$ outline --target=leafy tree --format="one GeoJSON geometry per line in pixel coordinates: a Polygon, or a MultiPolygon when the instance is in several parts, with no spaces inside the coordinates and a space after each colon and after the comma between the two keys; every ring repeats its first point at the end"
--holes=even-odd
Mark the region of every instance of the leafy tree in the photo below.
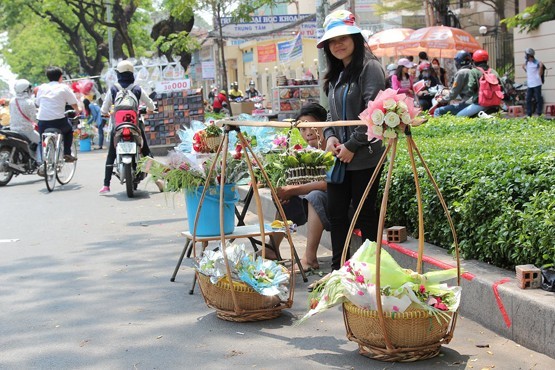
{"type": "MultiPolygon", "coordinates": [[[[137,56],[136,44],[138,40],[141,50],[146,49],[151,41],[146,33],[145,28],[137,25],[145,25],[149,18],[145,11],[151,9],[151,0],[112,0],[113,20],[109,23],[106,19],[106,5],[104,0],[0,0],[1,24],[13,35],[18,26],[22,24],[27,25],[40,19],[47,21],[56,27],[57,33],[62,36],[63,42],[78,59],[78,66],[72,66],[74,70],[78,69],[89,75],[95,75],[100,74],[108,57],[107,27],[114,27],[114,58],[137,56]]],[[[14,54],[20,53],[20,48],[16,49],[12,48],[14,54]]]]}
{"type": "Polygon", "coordinates": [[[20,78],[24,78],[35,84],[39,84],[45,82],[46,78],[44,72],[46,66],[55,65],[62,67],[69,75],[78,73],[78,59],[67,46],[61,35],[57,31],[54,25],[43,19],[36,17],[32,17],[33,21],[18,25],[8,30],[9,44],[4,47],[2,51],[3,57],[13,73],[17,74],[20,78]],[[41,35],[40,39],[37,35],[41,35]]]}
{"type": "Polygon", "coordinates": [[[503,20],[503,24],[506,24],[508,28],[519,27],[526,31],[531,31],[537,29],[541,23],[553,20],[555,20],[555,0],[539,0],[537,3],[527,8],[522,12],[512,17],[503,20]]]}

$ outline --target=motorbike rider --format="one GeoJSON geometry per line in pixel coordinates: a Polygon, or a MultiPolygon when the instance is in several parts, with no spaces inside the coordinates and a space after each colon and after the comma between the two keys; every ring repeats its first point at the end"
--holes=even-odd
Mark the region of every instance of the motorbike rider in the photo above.
{"type": "MultiPolygon", "coordinates": [[[[122,88],[127,88],[133,84],[131,91],[136,96],[139,103],[143,103],[147,108],[147,113],[152,113],[155,109],[154,103],[145,91],[139,86],[134,84],[135,81],[133,64],[127,60],[120,61],[116,68],[117,79],[122,88]]],[[[106,160],[104,183],[99,192],[102,194],[110,192],[110,184],[113,171],[113,167],[116,157],[116,149],[114,143],[115,126],[110,133],[110,143],[106,160]]],[[[116,86],[112,86],[106,94],[101,110],[102,115],[106,116],[109,114],[112,104],[115,99],[118,89],[116,86]]],[[[151,154],[146,136],[141,123],[139,125],[143,142],[141,150],[142,156],[151,156],[151,154]]]]}
{"type": "Polygon", "coordinates": [[[56,128],[62,131],[64,146],[64,160],[67,162],[73,162],[78,159],[71,155],[71,151],[73,140],[73,128],[69,122],[65,114],[67,103],[71,106],[78,116],[80,112],[77,99],[71,88],[62,82],[63,76],[63,71],[58,67],[48,67],[45,74],[50,82],[40,86],[37,94],[35,103],[39,107],[38,116],[39,135],[42,137],[42,133],[49,128],[56,128]]]}
{"type": "Polygon", "coordinates": [[[238,89],[238,84],[237,82],[233,82],[231,86],[231,90],[229,92],[229,97],[231,101],[234,101],[238,99],[241,100],[243,97],[243,93],[242,91],[238,89]]]}
{"type": "Polygon", "coordinates": [[[254,81],[251,80],[249,84],[249,88],[246,93],[246,97],[249,99],[251,99],[260,95],[258,91],[259,90],[256,90],[254,81]]]}
{"type": "Polygon", "coordinates": [[[40,156],[40,149],[38,145],[40,142],[40,135],[36,130],[38,127],[36,123],[36,118],[37,110],[32,97],[32,86],[28,80],[23,79],[15,80],[14,89],[16,96],[10,103],[10,130],[14,132],[19,133],[27,137],[32,143],[37,144],[36,152],[30,152],[36,161],[40,156]]]}
{"type": "Polygon", "coordinates": [[[466,51],[459,51],[454,58],[457,71],[454,77],[454,81],[448,96],[437,98],[438,105],[443,105],[434,110],[434,117],[436,117],[449,113],[459,116],[472,116],[484,109],[478,105],[472,103],[477,103],[478,95],[478,82],[472,70],[472,55],[466,51]],[[445,105],[459,97],[461,101],[457,104],[453,104],[445,105]]]}
{"type": "Polygon", "coordinates": [[[434,72],[432,68],[431,63],[427,61],[424,61],[419,64],[418,69],[419,72],[418,81],[423,81],[420,83],[415,83],[414,86],[417,99],[420,106],[422,110],[429,110],[432,106],[432,100],[434,95],[430,91],[430,87],[434,87],[438,85],[439,81],[434,72]],[[420,88],[420,84],[424,85],[420,88]],[[419,88],[416,92],[417,88],[419,88]]]}
{"type": "Polygon", "coordinates": [[[9,99],[1,98],[0,99],[0,125],[3,126],[8,126],[10,123],[10,114],[8,106],[9,106],[9,99]]]}

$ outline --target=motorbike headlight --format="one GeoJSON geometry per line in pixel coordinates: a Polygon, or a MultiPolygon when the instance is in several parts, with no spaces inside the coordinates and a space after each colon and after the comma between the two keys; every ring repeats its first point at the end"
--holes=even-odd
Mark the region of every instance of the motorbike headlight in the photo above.
{"type": "Polygon", "coordinates": [[[2,134],[0,134],[0,140],[5,140],[6,138],[6,136],[2,134]]]}

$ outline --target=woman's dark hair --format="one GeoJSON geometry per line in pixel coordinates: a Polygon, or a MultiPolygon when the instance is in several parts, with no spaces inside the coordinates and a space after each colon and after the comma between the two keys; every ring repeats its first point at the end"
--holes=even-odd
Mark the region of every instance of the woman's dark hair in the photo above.
{"type": "Polygon", "coordinates": [[[311,102],[313,103],[308,103],[303,106],[300,111],[296,118],[297,121],[303,116],[310,116],[314,118],[320,122],[325,122],[327,118],[327,113],[326,109],[319,104],[311,102]]]}
{"type": "Polygon", "coordinates": [[[421,60],[428,60],[428,56],[426,52],[425,51],[421,51],[418,56],[419,56],[420,61],[421,60]]]}
{"type": "Polygon", "coordinates": [[[63,72],[61,68],[53,66],[46,68],[46,75],[49,81],[51,82],[55,81],[59,81],[60,78],[63,74],[63,72]]]}
{"type": "Polygon", "coordinates": [[[89,114],[90,116],[91,111],[90,113],[90,102],[87,98],[83,99],[83,103],[85,110],[88,116],[89,114]]]}
{"type": "Polygon", "coordinates": [[[434,62],[437,62],[438,65],[440,65],[440,63],[438,59],[439,58],[433,58],[431,62],[432,65],[434,62]]]}
{"type": "MultiPolygon", "coordinates": [[[[405,68],[404,66],[400,65],[399,65],[395,71],[395,73],[394,73],[397,77],[400,82],[403,78],[403,68],[405,68]]],[[[409,78],[410,78],[408,73],[404,73],[404,77],[408,79],[409,78]]]]}
{"type": "Polygon", "coordinates": [[[362,70],[366,56],[377,59],[366,46],[366,42],[361,33],[348,35],[353,39],[354,45],[354,49],[351,61],[347,67],[344,66],[342,61],[334,57],[331,52],[329,46],[329,40],[326,40],[324,44],[324,50],[326,57],[328,68],[324,78],[324,90],[327,96],[330,88],[330,83],[337,80],[341,72],[344,71],[346,77],[351,80],[358,78],[362,70]]]}

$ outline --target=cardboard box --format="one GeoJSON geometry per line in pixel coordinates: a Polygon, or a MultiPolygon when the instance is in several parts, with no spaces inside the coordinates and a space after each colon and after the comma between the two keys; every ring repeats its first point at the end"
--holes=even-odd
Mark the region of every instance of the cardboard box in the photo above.
{"type": "Polygon", "coordinates": [[[243,102],[239,103],[235,102],[231,102],[231,107],[233,115],[237,115],[242,113],[251,114],[254,109],[254,102],[243,102]]]}

